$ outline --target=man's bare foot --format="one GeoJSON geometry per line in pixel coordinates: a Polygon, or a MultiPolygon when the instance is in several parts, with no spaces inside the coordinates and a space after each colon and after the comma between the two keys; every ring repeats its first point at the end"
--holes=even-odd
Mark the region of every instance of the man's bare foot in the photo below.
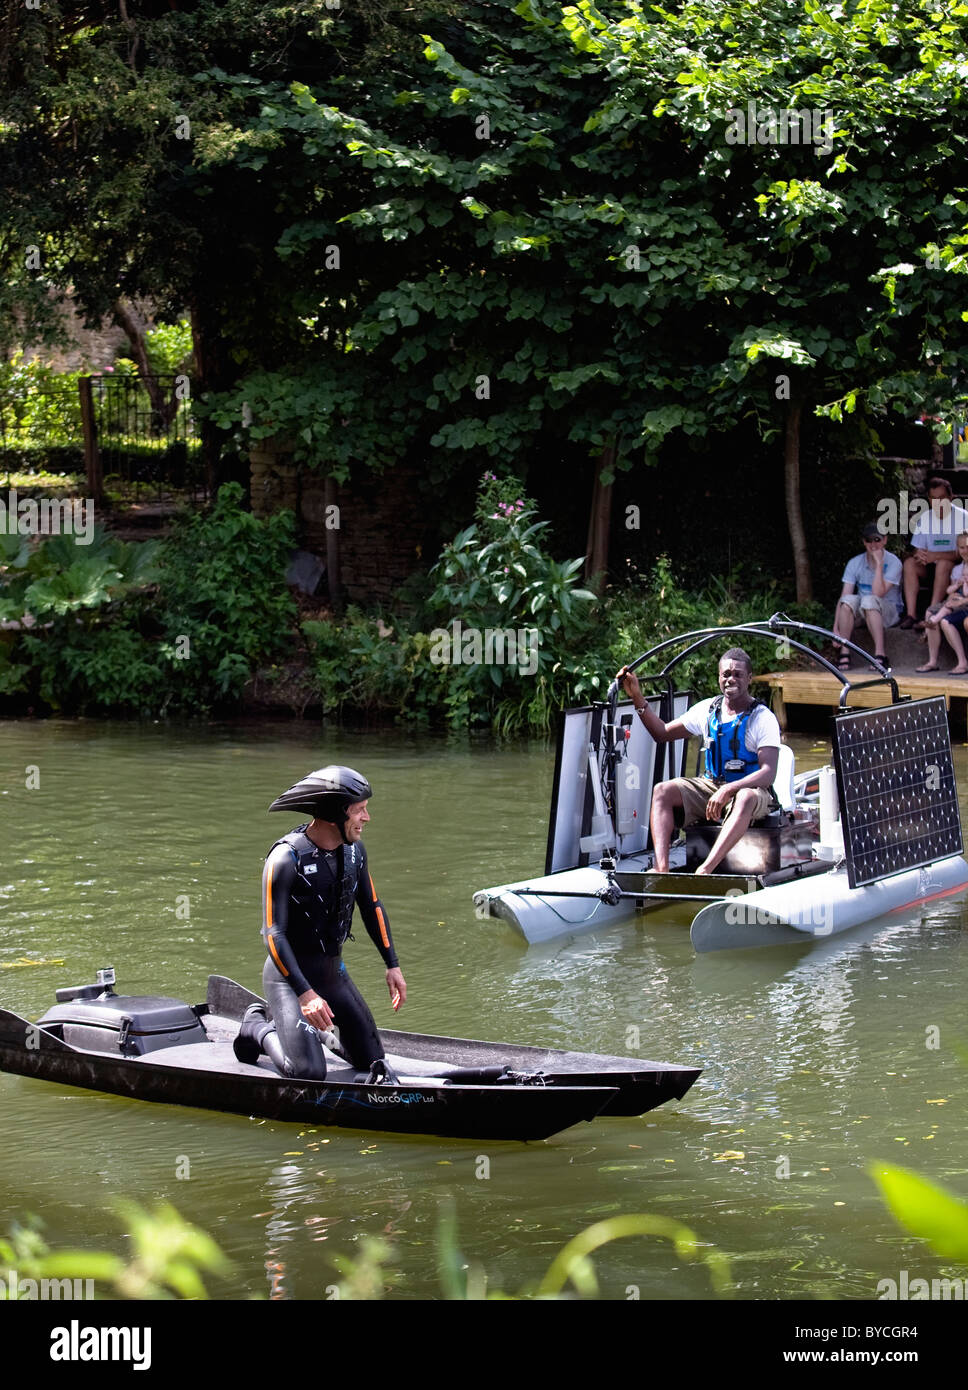
{"type": "Polygon", "coordinates": [[[696,876],[712,874],[713,870],[702,863],[694,872],[696,876]]]}
{"type": "Polygon", "coordinates": [[[915,668],[917,673],[922,673],[940,670],[939,665],[931,664],[929,663],[915,668]]]}
{"type": "Polygon", "coordinates": [[[957,665],[951,670],[951,674],[955,675],[968,674],[968,665],[957,665]]]}

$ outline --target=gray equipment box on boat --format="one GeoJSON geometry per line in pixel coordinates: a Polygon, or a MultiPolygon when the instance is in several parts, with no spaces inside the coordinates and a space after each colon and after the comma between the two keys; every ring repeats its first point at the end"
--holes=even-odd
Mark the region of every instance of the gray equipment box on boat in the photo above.
{"type": "MultiPolygon", "coordinates": [[[[101,991],[96,998],[74,998],[55,1004],[38,1022],[39,1026],[55,1032],[72,1046],[130,1057],[140,1056],[162,1048],[209,1041],[195,1011],[183,1001],[163,996],[124,996],[101,991]]],[[[58,991],[67,995],[72,991],[58,991]]]]}

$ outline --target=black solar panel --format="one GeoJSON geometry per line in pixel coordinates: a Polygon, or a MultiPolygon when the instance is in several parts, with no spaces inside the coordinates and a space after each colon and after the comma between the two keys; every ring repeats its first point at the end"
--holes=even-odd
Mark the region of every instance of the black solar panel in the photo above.
{"type": "Polygon", "coordinates": [[[936,697],[840,716],[834,720],[833,747],[838,780],[849,885],[853,888],[963,852],[963,845],[956,784],[944,697],[936,697]]]}

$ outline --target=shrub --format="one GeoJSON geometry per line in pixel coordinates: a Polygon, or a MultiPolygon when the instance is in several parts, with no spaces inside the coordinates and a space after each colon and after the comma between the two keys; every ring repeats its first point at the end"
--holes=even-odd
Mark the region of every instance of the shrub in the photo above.
{"type": "Polygon", "coordinates": [[[83,372],[61,373],[35,359],[25,361],[23,352],[19,351],[8,361],[0,361],[0,443],[7,449],[30,443],[48,448],[76,444],[83,436],[77,381],[83,372]]]}
{"type": "Polygon", "coordinates": [[[292,545],[292,517],[285,512],[263,522],[240,510],[241,488],[232,483],[223,487],[211,514],[185,516],[170,541],[124,544],[97,527],[90,546],[78,547],[71,536],[58,536],[32,546],[25,537],[0,535],[0,619],[19,621],[29,613],[36,625],[10,635],[0,649],[0,696],[40,699],[54,709],[161,714],[172,708],[194,713],[235,703],[256,666],[282,652],[294,634],[295,606],[283,577],[292,545]]]}
{"type": "Polygon", "coordinates": [[[555,561],[546,549],[549,523],[535,519],[537,509],[513,478],[502,481],[486,472],[479,487],[475,522],[445,547],[431,574],[437,583],[427,606],[442,625],[431,633],[430,661],[448,666],[444,703],[449,723],[490,722],[499,706],[531,706],[542,727],[549,680],[574,641],[590,631],[590,609],[597,601],[595,594],[578,586],[583,560],[555,561]],[[490,633],[514,633],[514,661],[479,656],[473,641],[455,653],[459,633],[490,633]]]}
{"type": "Polygon", "coordinates": [[[350,606],[342,620],[308,620],[301,625],[312,655],[314,682],[326,713],[361,713],[383,715],[426,723],[441,717],[446,694],[445,673],[428,660],[431,639],[424,632],[408,630],[400,619],[391,619],[392,627],[382,617],[365,615],[358,607],[350,606]]]}
{"type": "Polygon", "coordinates": [[[263,521],[240,509],[242,488],[232,482],[221,487],[214,508],[206,515],[194,513],[181,516],[172,537],[164,543],[159,558],[160,577],[159,616],[165,640],[161,649],[168,663],[172,706],[197,710],[237,701],[256,663],[280,657],[292,640],[296,608],[285,582],[285,571],[294,543],[293,514],[281,511],[263,521]]]}

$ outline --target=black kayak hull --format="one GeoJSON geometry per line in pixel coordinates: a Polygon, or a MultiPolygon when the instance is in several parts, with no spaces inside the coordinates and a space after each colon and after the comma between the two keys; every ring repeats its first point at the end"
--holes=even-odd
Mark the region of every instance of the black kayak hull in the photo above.
{"type": "Polygon", "coordinates": [[[609,1055],[561,1051],[531,1046],[507,1044],[380,1030],[380,1036],[388,1053],[394,1061],[418,1058],[453,1062],[462,1066],[486,1066],[500,1062],[518,1071],[529,1073],[545,1072],[548,1086],[606,1086],[615,1090],[615,1094],[599,1113],[612,1116],[637,1116],[674,1099],[681,1099],[701,1074],[700,1069],[609,1055]]]}
{"type": "Polygon", "coordinates": [[[691,1069],[668,1068],[670,1075],[660,1082],[621,1068],[618,1073],[571,1063],[614,1061],[636,1068],[635,1059],[607,1059],[545,1050],[390,1032],[382,1034],[389,1052],[426,1070],[403,1085],[367,1084],[348,1068],[321,1081],[280,1077],[263,1058],[257,1065],[239,1062],[231,1044],[244,1008],[257,996],[223,977],[210,977],[208,1003],[195,1010],[204,1029],[204,1040],[191,1045],[165,1046],[135,1057],[66,1042],[64,1024],[35,1025],[11,1012],[0,1010],[0,1070],[127,1097],[320,1126],[479,1140],[540,1140],[601,1114],[635,1114],[683,1093],[699,1073],[691,1069]],[[441,1080],[449,1067],[493,1065],[498,1060],[516,1070],[547,1073],[538,1084],[464,1084],[441,1080]],[[561,1072],[534,1065],[540,1060],[569,1059],[561,1072]]]}
{"type": "MultiPolygon", "coordinates": [[[[380,1029],[380,1039],[398,1072],[402,1068],[397,1064],[413,1058],[452,1067],[482,1067],[502,1064],[524,1073],[545,1072],[548,1086],[608,1087],[616,1092],[598,1114],[627,1117],[640,1115],[671,1100],[682,1098],[701,1074],[702,1069],[629,1057],[549,1049],[549,1048],[380,1029]]],[[[248,1005],[264,1000],[225,976],[209,977],[208,1004],[213,1013],[240,1021],[248,1005]]]]}
{"type": "Polygon", "coordinates": [[[599,1088],[546,1089],[449,1086],[424,1089],[290,1080],[270,1075],[233,1075],[222,1068],[217,1072],[176,1066],[152,1056],[151,1060],[115,1058],[69,1049],[52,1049],[43,1038],[39,1047],[28,1049],[23,1044],[26,1023],[9,1014],[0,1014],[0,1070],[141,1100],[162,1102],[313,1125],[481,1140],[542,1140],[581,1121],[594,1119],[612,1097],[612,1091],[599,1088]],[[19,1023],[20,1045],[10,1038],[19,1023]]]}

